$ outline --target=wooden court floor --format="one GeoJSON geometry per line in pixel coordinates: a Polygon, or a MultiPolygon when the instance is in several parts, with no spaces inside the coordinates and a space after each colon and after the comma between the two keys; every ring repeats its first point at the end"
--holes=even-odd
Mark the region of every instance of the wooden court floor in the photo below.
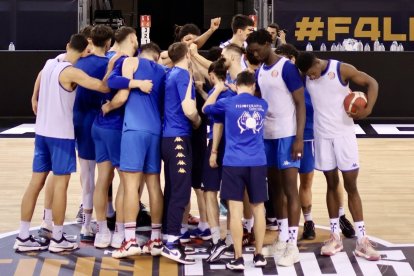
{"type": "MultiPolygon", "coordinates": [[[[360,154],[361,169],[359,180],[359,188],[363,203],[367,233],[378,238],[394,243],[414,243],[414,139],[397,138],[393,139],[373,138],[358,139],[360,154]]],[[[20,203],[24,190],[30,179],[34,144],[34,138],[1,138],[0,144],[0,234],[19,229],[20,203]]],[[[324,226],[328,226],[328,220],[325,199],[326,185],[322,174],[316,171],[314,180],[313,193],[313,217],[316,224],[324,226]]],[[[72,177],[68,191],[68,204],[66,221],[74,221],[81,199],[79,173],[74,173],[72,177]]],[[[40,226],[43,204],[43,192],[38,201],[31,226],[40,226]]],[[[192,196],[191,214],[198,215],[195,196],[192,196]]],[[[148,204],[148,196],[144,193],[143,202],[148,204]]],[[[347,207],[347,217],[351,218],[347,207]]],[[[118,179],[113,182],[118,184],[118,179]]]]}

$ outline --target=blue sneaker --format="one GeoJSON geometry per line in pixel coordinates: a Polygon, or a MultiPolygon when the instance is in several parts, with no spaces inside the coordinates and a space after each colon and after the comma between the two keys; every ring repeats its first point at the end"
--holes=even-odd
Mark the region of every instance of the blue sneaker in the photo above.
{"type": "Polygon", "coordinates": [[[187,230],[183,235],[182,233],[182,235],[179,240],[180,240],[181,243],[187,243],[191,241],[190,231],[187,230]]]}
{"type": "Polygon", "coordinates": [[[205,241],[211,239],[211,232],[209,228],[203,231],[198,228],[196,228],[192,230],[187,231],[190,232],[190,237],[191,239],[195,239],[197,238],[201,239],[205,241]]]}
{"type": "Polygon", "coordinates": [[[165,244],[161,253],[162,256],[175,261],[182,264],[195,264],[195,260],[193,259],[188,259],[186,255],[182,246],[177,242],[173,243],[167,243],[165,244]]]}

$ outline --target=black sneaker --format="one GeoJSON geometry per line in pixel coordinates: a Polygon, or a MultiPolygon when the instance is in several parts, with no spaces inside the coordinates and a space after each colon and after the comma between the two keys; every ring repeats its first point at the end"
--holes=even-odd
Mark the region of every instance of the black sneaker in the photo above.
{"type": "Polygon", "coordinates": [[[231,270],[245,270],[244,261],[243,257],[239,257],[238,259],[231,260],[230,262],[226,264],[226,267],[231,270]]]}
{"type": "Polygon", "coordinates": [[[136,226],[138,231],[142,231],[151,230],[151,218],[150,214],[145,205],[140,202],[140,207],[138,215],[136,221],[136,226]]]}
{"type": "Polygon", "coordinates": [[[253,229],[252,227],[250,234],[247,229],[243,227],[243,233],[242,242],[242,246],[248,246],[253,244],[255,240],[254,235],[253,229]]]}
{"type": "Polygon", "coordinates": [[[278,229],[278,227],[277,220],[271,221],[267,218],[266,219],[266,229],[272,231],[277,231],[278,229]]]}
{"type": "Polygon", "coordinates": [[[115,231],[116,219],[116,211],[112,217],[107,217],[107,226],[109,230],[114,231],[115,231]]]}
{"type": "Polygon", "coordinates": [[[230,257],[234,257],[234,245],[232,244],[228,246],[227,246],[225,250],[224,255],[230,257]]]}
{"type": "Polygon", "coordinates": [[[267,265],[267,261],[262,254],[256,254],[255,256],[254,254],[253,262],[255,267],[263,267],[267,265]]]}
{"type": "Polygon", "coordinates": [[[206,260],[209,264],[210,263],[217,261],[224,252],[227,247],[224,239],[219,239],[217,243],[212,245],[210,249],[210,254],[206,260]]]}
{"type": "Polygon", "coordinates": [[[193,259],[187,259],[181,244],[177,243],[169,243],[167,242],[163,247],[161,254],[163,256],[170,259],[182,264],[195,264],[195,260],[193,259]]]}
{"type": "Polygon", "coordinates": [[[315,227],[313,221],[307,221],[304,223],[303,230],[302,238],[306,240],[314,240],[316,235],[315,232],[315,227]]]}
{"type": "Polygon", "coordinates": [[[355,231],[351,223],[345,216],[346,215],[342,215],[339,219],[340,227],[343,234],[346,238],[353,238],[355,235],[355,231]]]}

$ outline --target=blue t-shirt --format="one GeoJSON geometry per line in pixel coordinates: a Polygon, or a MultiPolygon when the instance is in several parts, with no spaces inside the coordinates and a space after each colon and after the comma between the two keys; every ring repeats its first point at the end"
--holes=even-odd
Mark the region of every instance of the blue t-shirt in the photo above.
{"type": "MultiPolygon", "coordinates": [[[[122,77],[122,71],[123,61],[129,56],[123,55],[115,62],[113,71],[110,74],[108,81],[108,87],[111,88],[111,92],[103,95],[103,99],[102,104],[107,102],[107,100],[111,101],[118,91],[120,89],[125,89],[129,87],[129,80],[122,77]],[[128,81],[124,83],[118,79],[125,79],[128,81]]],[[[96,117],[94,124],[102,128],[109,129],[114,129],[121,130],[123,125],[124,115],[125,106],[124,105],[114,110],[103,116],[101,109],[96,117]]]]}
{"type": "MultiPolygon", "coordinates": [[[[76,96],[74,104],[74,125],[77,126],[88,124],[92,125],[93,122],[96,116],[100,111],[103,100],[104,94],[99,92],[87,89],[79,85],[77,88],[76,96]]],[[[105,75],[107,66],[109,61],[108,57],[100,57],[92,54],[84,58],[79,59],[79,60],[75,65],[76,68],[80,69],[90,76],[98,79],[102,80],[105,75]]]]}
{"type": "Polygon", "coordinates": [[[211,116],[220,117],[224,114],[225,120],[225,137],[226,141],[223,165],[228,166],[240,166],[244,167],[251,166],[261,166],[266,165],[266,159],[263,136],[263,130],[265,115],[268,109],[268,105],[265,100],[258,98],[247,93],[243,93],[236,96],[219,100],[216,104],[205,107],[205,113],[211,116]]]}
{"type": "Polygon", "coordinates": [[[165,89],[164,87],[165,83],[165,71],[162,66],[154,62],[144,58],[139,58],[139,62],[138,69],[134,72],[133,79],[138,80],[152,80],[153,87],[150,93],[145,93],[138,89],[131,89],[125,108],[125,114],[123,127],[123,131],[130,130],[137,130],[146,132],[157,135],[161,135],[161,112],[165,89]]]}
{"type": "MultiPolygon", "coordinates": [[[[191,136],[192,130],[192,125],[190,120],[185,115],[181,105],[185,97],[190,78],[189,72],[187,70],[177,67],[173,67],[168,73],[166,78],[165,87],[164,113],[163,130],[163,137],[191,136]]],[[[195,88],[192,82],[191,99],[195,99],[195,88]]]]}
{"type": "MultiPolygon", "coordinates": [[[[223,99],[237,95],[237,94],[230,89],[228,89],[220,93],[217,99],[218,102],[221,99],[223,99]]],[[[213,126],[215,121],[213,117],[214,116],[208,116],[209,122],[209,126],[210,126],[208,134],[208,138],[209,140],[213,139],[213,126]]],[[[208,98],[214,92],[214,88],[212,88],[208,93],[208,98]]]]}
{"type": "Polygon", "coordinates": [[[314,139],[313,126],[313,116],[314,112],[312,104],[310,95],[307,89],[305,88],[305,97],[306,115],[306,119],[304,131],[304,140],[312,140],[314,139]]]}

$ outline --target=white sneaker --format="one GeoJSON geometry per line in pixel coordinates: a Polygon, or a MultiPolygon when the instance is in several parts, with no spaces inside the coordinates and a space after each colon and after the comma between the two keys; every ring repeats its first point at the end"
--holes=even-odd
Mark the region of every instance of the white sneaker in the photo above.
{"type": "Polygon", "coordinates": [[[132,239],[128,241],[127,241],[122,244],[121,248],[112,252],[112,257],[115,258],[122,258],[130,256],[138,255],[142,253],[141,247],[137,244],[136,239],[132,239]]]}
{"type": "Polygon", "coordinates": [[[121,248],[123,241],[124,243],[125,236],[124,231],[120,231],[122,232],[114,232],[112,236],[111,245],[111,247],[118,249],[121,248]]]}
{"type": "Polygon", "coordinates": [[[112,235],[110,231],[108,230],[104,232],[98,232],[95,237],[94,243],[94,247],[99,248],[108,248],[111,243],[111,239],[112,235]]]}
{"type": "Polygon", "coordinates": [[[360,243],[357,240],[355,251],[354,251],[356,255],[370,261],[377,261],[381,259],[381,255],[375,250],[373,245],[371,243],[367,237],[363,237],[360,243]]]}
{"type": "Polygon", "coordinates": [[[144,245],[142,248],[142,253],[146,254],[150,254],[153,256],[160,256],[163,249],[163,244],[161,240],[159,239],[155,239],[157,240],[148,240],[144,245]]]}
{"type": "Polygon", "coordinates": [[[62,238],[58,241],[52,238],[50,242],[49,249],[50,252],[57,253],[65,251],[70,251],[74,250],[78,248],[78,244],[76,242],[72,242],[68,241],[62,234],[62,238]]]}
{"type": "Polygon", "coordinates": [[[282,241],[278,240],[278,241],[274,243],[273,248],[273,254],[277,262],[283,255],[284,255],[286,250],[287,244],[287,242],[282,241]]]}
{"type": "Polygon", "coordinates": [[[343,249],[343,244],[341,239],[340,236],[334,233],[331,233],[330,238],[329,240],[325,241],[325,242],[321,249],[321,255],[328,256],[332,256],[339,252],[343,249]]]}
{"type": "Polygon", "coordinates": [[[277,265],[286,267],[291,266],[292,266],[296,263],[299,262],[299,250],[296,244],[291,243],[287,243],[286,249],[284,255],[277,261],[277,265]]]}
{"type": "Polygon", "coordinates": [[[14,244],[12,248],[18,252],[36,251],[45,250],[48,248],[49,244],[48,240],[42,239],[35,239],[32,235],[25,239],[22,239],[17,236],[14,244]]]}
{"type": "Polygon", "coordinates": [[[93,243],[95,238],[95,234],[90,225],[88,227],[82,226],[80,234],[80,241],[86,243],[93,243]]]}
{"type": "Polygon", "coordinates": [[[43,238],[50,240],[52,238],[52,234],[53,226],[51,223],[50,225],[48,224],[44,221],[42,221],[40,228],[38,232],[38,235],[43,238]]]}

